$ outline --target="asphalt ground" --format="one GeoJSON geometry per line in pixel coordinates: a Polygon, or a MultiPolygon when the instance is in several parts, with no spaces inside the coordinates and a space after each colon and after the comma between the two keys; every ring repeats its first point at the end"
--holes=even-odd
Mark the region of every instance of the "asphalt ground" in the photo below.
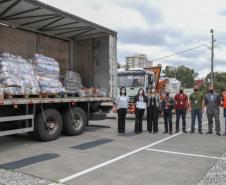
{"type": "MultiPolygon", "coordinates": [[[[203,122],[203,130],[204,134],[201,135],[196,132],[195,134],[189,134],[180,133],[171,135],[161,133],[164,131],[163,118],[159,119],[159,133],[151,134],[146,131],[146,119],[143,123],[144,132],[141,134],[134,134],[134,119],[131,118],[126,121],[126,134],[121,136],[117,132],[117,119],[109,119],[102,121],[90,121],[91,127],[88,127],[82,135],[72,137],[62,136],[57,140],[49,142],[41,142],[35,141],[27,135],[22,135],[10,137],[0,137],[0,168],[7,171],[25,174],[42,179],[47,179],[46,183],[55,182],[72,185],[151,185],[192,185],[199,184],[203,178],[213,167],[219,159],[225,161],[224,157],[220,158],[226,152],[226,136],[219,137],[215,133],[206,136],[207,124],[205,116],[203,122]]],[[[190,116],[188,113],[187,118],[187,128],[190,129],[190,116]]],[[[221,119],[222,134],[224,129],[224,118],[221,119]]],[[[174,114],[173,128],[175,129],[175,116],[174,114]]],[[[1,170],[0,175],[2,180],[7,177],[1,176],[1,170]]],[[[10,184],[10,180],[8,180],[6,185],[10,184]]],[[[12,182],[16,180],[11,177],[12,182]]]]}

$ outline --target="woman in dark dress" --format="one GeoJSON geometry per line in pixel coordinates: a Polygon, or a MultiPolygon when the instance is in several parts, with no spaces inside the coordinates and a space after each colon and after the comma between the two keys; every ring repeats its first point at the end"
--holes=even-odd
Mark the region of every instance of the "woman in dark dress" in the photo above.
{"type": "Polygon", "coordinates": [[[154,88],[150,88],[152,89],[149,89],[147,99],[148,100],[147,105],[147,129],[149,133],[156,133],[158,132],[158,121],[159,115],[158,117],[160,105],[160,98],[158,94],[156,93],[154,88]]]}
{"type": "Polygon", "coordinates": [[[135,118],[136,116],[135,123],[135,133],[141,133],[142,131],[142,122],[144,114],[147,104],[147,97],[145,95],[144,89],[142,88],[141,87],[138,91],[137,95],[136,95],[134,100],[136,108],[135,111],[135,118]]]}

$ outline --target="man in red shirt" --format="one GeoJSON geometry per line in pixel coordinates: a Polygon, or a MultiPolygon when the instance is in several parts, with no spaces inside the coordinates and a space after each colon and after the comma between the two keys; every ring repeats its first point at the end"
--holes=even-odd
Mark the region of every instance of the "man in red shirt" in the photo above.
{"type": "Polygon", "coordinates": [[[183,89],[184,88],[180,88],[180,92],[179,93],[175,95],[175,102],[176,118],[176,132],[174,133],[178,133],[179,131],[179,121],[182,114],[182,131],[185,133],[187,133],[186,128],[186,122],[185,117],[186,119],[186,113],[188,106],[188,98],[186,94],[184,94],[183,89]]]}

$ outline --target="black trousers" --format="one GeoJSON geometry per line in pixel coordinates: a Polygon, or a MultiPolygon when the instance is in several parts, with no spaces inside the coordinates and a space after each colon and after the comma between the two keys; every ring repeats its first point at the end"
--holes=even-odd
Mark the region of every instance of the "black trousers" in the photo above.
{"type": "Polygon", "coordinates": [[[172,132],[172,110],[167,110],[169,111],[164,111],[164,119],[165,131],[167,132],[169,132],[167,131],[172,132]]]}
{"type": "Polygon", "coordinates": [[[142,132],[142,122],[145,110],[146,109],[136,109],[135,112],[135,118],[136,116],[135,123],[135,132],[142,132]]]}
{"type": "Polygon", "coordinates": [[[154,134],[155,133],[158,132],[158,108],[156,107],[148,107],[147,110],[147,130],[151,133],[153,129],[154,134]]]}
{"type": "Polygon", "coordinates": [[[176,109],[176,131],[179,131],[179,124],[180,116],[182,116],[182,130],[185,131],[186,129],[186,119],[185,121],[186,115],[186,109],[176,109]]]}
{"type": "Polygon", "coordinates": [[[118,116],[118,133],[125,133],[125,121],[126,117],[127,109],[123,108],[121,108],[117,110],[118,116]]]}

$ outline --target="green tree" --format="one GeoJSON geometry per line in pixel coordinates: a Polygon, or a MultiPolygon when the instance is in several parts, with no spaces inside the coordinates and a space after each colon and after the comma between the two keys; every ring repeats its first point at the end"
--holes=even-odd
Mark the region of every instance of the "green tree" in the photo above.
{"type": "Polygon", "coordinates": [[[206,83],[205,83],[199,87],[199,91],[203,93],[204,95],[208,92],[208,88],[206,83]]]}
{"type": "Polygon", "coordinates": [[[176,78],[176,76],[177,68],[172,66],[166,66],[164,70],[162,71],[165,75],[167,77],[172,78],[176,78]]]}
{"type": "Polygon", "coordinates": [[[175,78],[180,81],[181,81],[182,86],[185,88],[191,88],[193,87],[195,83],[195,79],[198,75],[198,73],[193,70],[195,69],[192,69],[183,65],[182,65],[178,67],[166,66],[165,70],[163,70],[163,74],[164,73],[166,77],[175,78]]]}
{"type": "MultiPolygon", "coordinates": [[[[219,93],[220,93],[225,90],[226,90],[226,75],[225,71],[224,73],[215,72],[214,75],[214,84],[215,90],[219,93]]],[[[211,74],[209,73],[206,77],[206,79],[205,80],[207,85],[210,85],[208,81],[210,78],[211,80],[211,74]]]]}
{"type": "Polygon", "coordinates": [[[198,75],[198,73],[194,71],[194,70],[187,67],[183,65],[181,67],[180,65],[177,69],[177,73],[175,74],[177,74],[176,78],[180,81],[181,81],[183,87],[186,88],[191,88],[193,87],[195,83],[195,79],[198,75]]]}

